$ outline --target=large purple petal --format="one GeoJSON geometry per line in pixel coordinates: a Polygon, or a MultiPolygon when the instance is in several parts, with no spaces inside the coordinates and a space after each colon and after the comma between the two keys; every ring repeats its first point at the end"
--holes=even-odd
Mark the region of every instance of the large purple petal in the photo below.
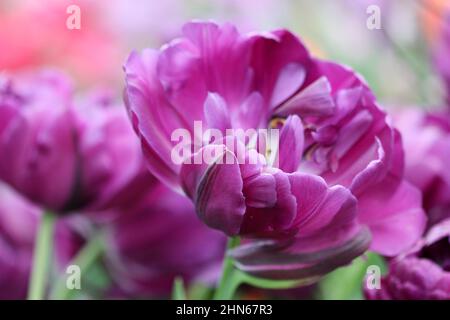
{"type": "MultiPolygon", "coordinates": [[[[210,227],[224,231],[227,235],[235,235],[239,233],[246,207],[243,192],[243,182],[237,160],[230,151],[226,150],[218,156],[215,162],[209,165],[184,164],[182,177],[186,177],[188,188],[192,190],[195,184],[195,194],[193,195],[197,214],[210,227]],[[233,163],[226,163],[227,156],[234,159],[233,163]]],[[[198,152],[206,151],[204,148],[198,152]]],[[[191,190],[188,194],[193,192],[191,190]]]]}
{"type": "Polygon", "coordinates": [[[407,182],[403,182],[399,187],[393,190],[382,183],[378,188],[373,189],[359,197],[359,207],[360,211],[358,217],[359,221],[369,227],[373,238],[371,246],[371,250],[386,256],[395,256],[408,249],[420,238],[424,231],[426,226],[426,216],[422,208],[422,200],[421,193],[417,189],[407,182]]]}

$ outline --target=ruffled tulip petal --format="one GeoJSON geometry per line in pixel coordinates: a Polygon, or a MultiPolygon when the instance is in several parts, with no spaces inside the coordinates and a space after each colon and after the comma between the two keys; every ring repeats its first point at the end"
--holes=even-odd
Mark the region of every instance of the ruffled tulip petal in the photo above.
{"type": "MultiPolygon", "coordinates": [[[[230,109],[236,108],[245,96],[250,88],[250,82],[252,75],[251,71],[248,69],[249,49],[250,42],[240,35],[235,27],[229,23],[222,26],[213,23],[205,22],[189,22],[183,26],[183,35],[195,48],[201,59],[197,58],[192,68],[196,68],[188,74],[185,82],[186,90],[181,89],[180,96],[188,98],[184,93],[191,94],[192,92],[187,88],[197,82],[204,85],[205,90],[218,93],[227,101],[230,109]]],[[[180,108],[185,108],[186,104],[196,106],[196,101],[202,104],[206,97],[207,91],[202,93],[198,91],[197,95],[203,94],[203,101],[199,100],[186,99],[185,103],[179,104],[180,108]]],[[[169,68],[173,71],[174,65],[168,65],[164,68],[169,68]]]]}
{"type": "Polygon", "coordinates": [[[258,208],[270,207],[274,206],[277,200],[276,187],[276,181],[272,174],[263,173],[250,178],[245,182],[243,191],[245,196],[246,205],[251,207],[258,208]]]}
{"type": "Polygon", "coordinates": [[[252,44],[251,66],[254,72],[253,79],[255,79],[256,88],[261,94],[265,101],[270,103],[269,107],[274,108],[287,99],[299,89],[305,80],[305,72],[309,67],[310,56],[307,50],[295,35],[285,30],[278,30],[269,34],[259,33],[251,35],[250,40],[252,44]]]}
{"type": "Polygon", "coordinates": [[[220,130],[224,134],[226,133],[226,129],[231,129],[231,123],[226,104],[224,100],[218,94],[212,93],[208,93],[208,96],[205,102],[204,111],[205,118],[208,128],[220,130]]]}
{"type": "Polygon", "coordinates": [[[363,229],[356,231],[353,226],[341,234],[336,246],[328,247],[324,249],[315,251],[301,251],[301,244],[302,240],[306,242],[311,239],[298,240],[294,240],[299,242],[293,246],[287,243],[272,241],[256,241],[245,244],[233,250],[229,254],[236,260],[235,264],[237,268],[254,276],[278,280],[303,280],[304,284],[309,284],[318,281],[322,276],[338,267],[349,263],[355,258],[362,254],[367,248],[370,242],[370,234],[367,229],[363,229]],[[350,233],[350,229],[354,229],[350,233]]]}
{"type": "Polygon", "coordinates": [[[75,143],[74,139],[75,131],[73,115],[67,110],[58,111],[51,113],[41,108],[33,108],[21,116],[16,118],[13,125],[0,142],[1,153],[7,155],[0,158],[0,173],[3,179],[30,199],[46,206],[54,210],[61,210],[68,204],[75,187],[76,178],[75,165],[76,161],[75,154],[75,143]]]}
{"type": "Polygon", "coordinates": [[[278,160],[278,167],[285,172],[289,173],[294,172],[298,169],[303,154],[304,140],[304,130],[303,126],[299,117],[295,115],[288,117],[281,130],[279,143],[278,160]]]}
{"type": "Polygon", "coordinates": [[[294,225],[302,231],[302,236],[307,236],[316,232],[329,224],[333,221],[334,226],[354,220],[356,216],[356,200],[349,190],[339,186],[328,188],[324,180],[316,176],[298,173],[294,173],[289,176],[293,195],[297,198],[297,216],[294,225]]]}

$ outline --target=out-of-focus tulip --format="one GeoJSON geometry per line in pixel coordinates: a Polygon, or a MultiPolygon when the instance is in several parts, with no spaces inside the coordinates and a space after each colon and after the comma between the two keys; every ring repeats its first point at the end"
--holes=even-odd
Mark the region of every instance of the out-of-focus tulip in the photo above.
{"type": "Polygon", "coordinates": [[[450,300],[450,219],[442,221],[431,228],[427,234],[412,252],[406,254],[398,257],[390,262],[389,273],[381,280],[381,288],[377,289],[371,289],[365,288],[365,294],[367,299],[400,300],[427,300],[431,299],[450,300]]]}
{"type": "Polygon", "coordinates": [[[14,81],[8,78],[2,80],[2,84],[0,100],[0,111],[2,122],[0,128],[0,178],[34,201],[54,210],[62,210],[70,200],[75,183],[76,171],[76,133],[74,117],[70,108],[70,87],[66,79],[56,74],[37,75],[33,80],[14,81]]]}
{"type": "Polygon", "coordinates": [[[405,177],[422,191],[423,195],[423,205],[430,218],[429,224],[431,225],[449,216],[450,200],[450,173],[448,169],[448,162],[450,158],[450,113],[446,110],[429,112],[427,113],[418,109],[416,110],[411,109],[399,113],[396,118],[396,123],[401,131],[404,138],[404,146],[406,155],[405,160],[405,177]]]}
{"type": "Polygon", "coordinates": [[[83,210],[99,210],[120,202],[121,198],[129,198],[145,191],[146,183],[141,176],[144,166],[139,145],[130,125],[124,108],[113,104],[107,99],[87,99],[82,103],[75,103],[71,87],[67,79],[60,74],[52,72],[44,72],[28,77],[2,78],[0,93],[0,178],[33,201],[44,208],[60,213],[83,210]]]}
{"type": "Polygon", "coordinates": [[[185,197],[175,193],[161,184],[155,184],[153,189],[142,202],[132,207],[116,221],[107,228],[107,252],[110,269],[120,292],[130,297],[161,297],[166,296],[170,293],[174,279],[178,276],[182,277],[186,283],[199,282],[211,285],[216,281],[219,275],[226,244],[226,237],[220,233],[205,226],[196,217],[192,203],[185,197]]]}
{"type": "MultiPolygon", "coordinates": [[[[24,299],[26,298],[34,250],[37,226],[41,217],[42,210],[30,202],[5,184],[0,184],[0,288],[0,300],[5,299],[24,299]]],[[[67,225],[65,221],[59,221],[56,226],[54,233],[54,239],[55,243],[60,244],[59,248],[52,258],[52,261],[61,261],[68,262],[69,257],[73,256],[75,252],[74,243],[77,236],[67,225]],[[70,246],[63,245],[71,243],[70,246]]]]}
{"type": "Polygon", "coordinates": [[[157,178],[175,189],[182,188],[195,204],[197,214],[206,224],[227,234],[256,238],[233,251],[238,266],[247,272],[270,278],[314,278],[350,261],[366,250],[370,242],[369,226],[373,238],[372,249],[387,255],[393,255],[412,245],[424,230],[425,218],[420,206],[420,192],[403,180],[403,153],[399,134],[388,122],[385,114],[378,106],[373,95],[363,80],[346,67],[313,58],[297,37],[285,30],[263,33],[241,34],[231,25],[196,22],[185,25],[182,36],[157,50],[146,49],[140,54],[132,52],[125,66],[127,86],[125,99],[134,127],[140,138],[149,168],[157,178]],[[265,148],[253,142],[263,138],[258,133],[242,138],[227,129],[257,129],[279,128],[279,143],[265,148]],[[172,152],[179,142],[173,136],[181,127],[195,140],[189,143],[181,163],[174,162],[172,152]],[[195,121],[201,121],[205,129],[214,129],[224,137],[220,139],[199,137],[195,129],[195,121]],[[213,163],[195,162],[206,155],[214,154],[213,163]],[[382,239],[388,238],[397,243],[394,247],[382,239]],[[380,210],[380,202],[391,207],[380,210]],[[407,225],[408,232],[401,232],[407,225]]]}

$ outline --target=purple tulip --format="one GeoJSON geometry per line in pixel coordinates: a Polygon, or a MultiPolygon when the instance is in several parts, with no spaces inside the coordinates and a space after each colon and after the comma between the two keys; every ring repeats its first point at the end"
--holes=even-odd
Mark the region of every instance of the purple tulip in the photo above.
{"type": "MultiPolygon", "coordinates": [[[[11,188],[4,184],[0,184],[0,288],[0,300],[5,299],[24,299],[26,298],[32,262],[37,227],[41,214],[42,210],[34,205],[11,188]]],[[[74,255],[73,247],[63,245],[69,243],[73,245],[77,235],[69,229],[65,221],[58,221],[55,231],[55,243],[58,244],[58,249],[54,256],[55,260],[60,261],[68,262],[68,258],[74,255]]]]}
{"type": "Polygon", "coordinates": [[[92,98],[75,104],[71,87],[67,79],[60,74],[52,72],[43,72],[29,77],[5,78],[0,81],[0,179],[6,182],[38,205],[59,213],[70,211],[99,209],[119,202],[121,197],[129,197],[135,194],[139,188],[130,186],[142,186],[144,182],[135,180],[144,169],[140,148],[123,108],[114,106],[106,99],[92,98]],[[122,190],[128,190],[125,195],[122,190]]]}
{"type": "Polygon", "coordinates": [[[399,113],[396,118],[396,122],[404,137],[404,144],[406,156],[405,163],[405,177],[423,192],[423,205],[430,219],[429,224],[431,225],[443,219],[450,217],[450,173],[448,169],[448,159],[450,159],[450,114],[447,110],[425,113],[419,110],[410,110],[399,113]]]}
{"type": "Polygon", "coordinates": [[[108,227],[108,246],[107,253],[110,269],[119,292],[129,297],[160,297],[169,295],[175,277],[180,276],[188,283],[199,281],[209,285],[218,278],[226,244],[226,238],[220,233],[204,226],[195,216],[193,205],[187,198],[175,193],[161,184],[155,184],[153,189],[142,202],[134,206],[108,227]]]}
{"type": "Polygon", "coordinates": [[[389,273],[382,280],[380,289],[371,289],[365,288],[365,294],[366,298],[376,300],[417,300],[428,299],[450,300],[450,218],[433,226],[428,232],[422,241],[418,244],[416,249],[409,253],[398,257],[390,262],[389,273]]]}
{"type": "Polygon", "coordinates": [[[167,185],[184,191],[194,202],[197,214],[207,225],[231,236],[238,235],[253,239],[232,252],[240,268],[255,275],[273,278],[315,278],[339,266],[348,263],[367,249],[372,235],[372,249],[387,255],[394,255],[412,245],[423,231],[425,220],[420,204],[420,192],[403,180],[403,155],[400,134],[388,124],[385,113],[377,106],[373,95],[363,80],[348,68],[313,58],[297,37],[285,30],[256,34],[239,34],[233,26],[195,22],[184,25],[183,36],[156,50],[146,49],[140,54],[132,52],[125,66],[127,84],[125,98],[133,125],[140,138],[150,171],[167,185]],[[173,161],[173,151],[179,141],[174,141],[173,134],[181,128],[195,138],[183,151],[192,151],[179,162],[173,161]],[[243,138],[229,133],[228,129],[263,129],[279,128],[279,146],[271,144],[271,139],[258,133],[243,138]],[[221,140],[197,135],[195,121],[200,121],[205,128],[214,129],[225,136],[221,140]],[[212,162],[195,162],[206,155],[214,155],[212,162]]]}

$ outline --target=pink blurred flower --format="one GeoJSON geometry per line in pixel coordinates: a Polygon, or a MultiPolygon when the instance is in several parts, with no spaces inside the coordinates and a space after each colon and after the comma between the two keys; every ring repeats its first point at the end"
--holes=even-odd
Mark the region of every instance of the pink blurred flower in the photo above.
{"type": "Polygon", "coordinates": [[[134,127],[140,138],[149,168],[157,178],[176,189],[181,187],[195,203],[197,214],[209,226],[223,231],[227,234],[258,238],[233,251],[239,267],[256,275],[274,278],[314,278],[350,261],[368,248],[370,239],[366,226],[370,228],[373,237],[372,249],[387,255],[394,255],[413,244],[423,231],[425,220],[420,204],[420,192],[403,180],[403,155],[400,136],[389,124],[364,81],[346,67],[312,58],[299,39],[285,29],[268,33],[240,35],[233,26],[198,22],[185,25],[182,36],[157,50],[146,49],[140,54],[132,52],[125,66],[127,86],[125,99],[134,127]],[[175,144],[170,135],[178,128],[184,128],[194,135],[193,122],[199,120],[209,128],[218,129],[225,135],[228,128],[255,129],[280,128],[279,148],[269,152],[251,146],[252,137],[242,140],[235,136],[228,136],[220,141],[200,141],[205,146],[196,153],[216,152],[217,161],[211,164],[175,164],[170,157],[175,144]],[[269,153],[278,159],[278,167],[271,164],[269,153]],[[222,164],[225,157],[234,158],[233,164],[222,164]],[[234,149],[228,148],[230,140],[234,142],[234,149]]]}
{"type": "Polygon", "coordinates": [[[120,72],[120,68],[112,68],[111,66],[120,64],[123,60],[124,50],[112,31],[105,28],[102,24],[103,9],[100,3],[106,5],[110,1],[101,1],[97,3],[84,0],[78,0],[75,4],[79,6],[81,11],[81,30],[71,30],[66,27],[66,20],[69,16],[65,9],[73,3],[54,0],[39,1],[10,1],[8,10],[0,11],[0,48],[0,70],[22,71],[49,65],[63,69],[71,74],[82,84],[106,83],[118,79],[120,72]]]}

